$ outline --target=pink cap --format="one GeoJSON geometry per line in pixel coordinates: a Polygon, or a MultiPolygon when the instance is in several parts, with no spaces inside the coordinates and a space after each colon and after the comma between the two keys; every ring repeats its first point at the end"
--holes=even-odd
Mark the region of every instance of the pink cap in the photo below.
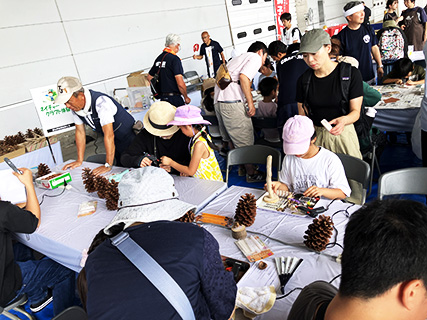
{"type": "Polygon", "coordinates": [[[203,119],[201,115],[201,109],[195,106],[189,105],[183,105],[185,106],[178,107],[176,110],[175,117],[174,115],[174,120],[168,123],[168,125],[175,125],[177,126],[181,125],[204,124],[208,125],[212,124],[208,121],[203,119]]]}
{"type": "Polygon", "coordinates": [[[314,133],[314,126],[312,120],[305,116],[297,115],[293,117],[288,119],[285,124],[283,130],[283,147],[285,155],[300,155],[306,153],[308,150],[310,145],[311,139],[314,133]]]}

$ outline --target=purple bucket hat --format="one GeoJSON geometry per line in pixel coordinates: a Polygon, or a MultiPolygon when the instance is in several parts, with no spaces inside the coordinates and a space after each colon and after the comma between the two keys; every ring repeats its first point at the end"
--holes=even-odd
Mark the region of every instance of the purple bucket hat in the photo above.
{"type": "Polygon", "coordinates": [[[168,125],[175,125],[177,126],[182,125],[203,124],[207,125],[211,125],[212,124],[208,121],[203,119],[201,115],[201,109],[195,106],[189,105],[183,105],[185,106],[178,107],[176,110],[175,117],[174,115],[174,120],[168,123],[168,125]]]}

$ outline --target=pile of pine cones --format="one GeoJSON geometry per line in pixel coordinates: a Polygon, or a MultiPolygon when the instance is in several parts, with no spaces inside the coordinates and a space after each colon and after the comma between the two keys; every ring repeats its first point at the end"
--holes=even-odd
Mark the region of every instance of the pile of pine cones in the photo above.
{"type": "Polygon", "coordinates": [[[119,193],[118,188],[118,183],[114,180],[110,181],[106,178],[102,176],[95,176],[90,168],[84,168],[82,175],[83,183],[85,187],[86,191],[90,193],[97,192],[99,198],[106,199],[106,205],[108,210],[117,210],[118,208],[119,193]]]}
{"type": "Polygon", "coordinates": [[[175,220],[175,221],[191,223],[194,222],[195,216],[195,212],[192,210],[190,210],[181,217],[180,218],[175,220]]]}
{"type": "Polygon", "coordinates": [[[307,227],[309,228],[305,231],[304,240],[304,244],[309,248],[314,250],[318,252],[325,250],[328,244],[333,232],[333,224],[332,220],[330,216],[320,215],[319,217],[314,219],[312,223],[307,227]]]}
{"type": "Polygon", "coordinates": [[[18,145],[25,142],[27,140],[25,139],[33,138],[37,136],[43,136],[43,131],[39,128],[35,128],[34,130],[28,129],[24,135],[22,132],[18,132],[16,135],[6,136],[1,140],[0,141],[0,155],[6,154],[15,150],[18,149],[18,145]]]}
{"type": "Polygon", "coordinates": [[[250,193],[246,193],[245,195],[241,196],[237,205],[234,218],[236,223],[237,222],[239,225],[243,225],[247,227],[251,226],[255,221],[256,213],[256,200],[254,195],[250,193]]]}

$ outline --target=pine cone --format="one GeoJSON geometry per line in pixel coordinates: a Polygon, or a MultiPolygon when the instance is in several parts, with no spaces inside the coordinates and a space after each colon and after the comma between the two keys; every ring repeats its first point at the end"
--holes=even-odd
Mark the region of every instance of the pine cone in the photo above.
{"type": "Polygon", "coordinates": [[[35,136],[33,130],[29,129],[26,131],[26,138],[34,138],[35,136]]]}
{"type": "Polygon", "coordinates": [[[96,176],[95,179],[95,183],[94,181],[95,188],[97,191],[98,197],[103,199],[105,198],[106,190],[108,186],[109,182],[108,179],[102,176],[96,176]]]}
{"type": "Polygon", "coordinates": [[[251,226],[255,221],[256,211],[256,200],[254,195],[249,193],[244,194],[246,195],[241,196],[241,199],[239,199],[238,205],[237,205],[234,218],[236,222],[247,227],[251,226]]]}
{"type": "Polygon", "coordinates": [[[15,150],[19,147],[16,146],[13,146],[6,144],[2,139],[0,142],[0,155],[6,154],[15,150]]]}
{"type": "Polygon", "coordinates": [[[176,221],[189,223],[193,222],[195,218],[195,214],[193,210],[190,210],[181,217],[180,218],[175,220],[176,221]]]}
{"type": "Polygon", "coordinates": [[[37,177],[41,177],[46,175],[50,173],[51,173],[51,171],[47,164],[43,163],[40,163],[38,166],[38,168],[37,177]]]}
{"type": "Polygon", "coordinates": [[[37,127],[33,130],[35,134],[40,136],[44,136],[43,131],[43,130],[37,127]]]}
{"type": "Polygon", "coordinates": [[[83,183],[87,192],[91,193],[97,191],[95,184],[95,176],[90,168],[84,168],[82,173],[82,177],[83,183]]]}
{"type": "Polygon", "coordinates": [[[118,208],[119,193],[118,188],[118,184],[119,183],[114,180],[112,180],[106,187],[105,195],[106,201],[106,206],[108,210],[117,210],[118,208]]]}
{"type": "Polygon", "coordinates": [[[307,227],[309,228],[305,231],[304,240],[304,244],[309,248],[314,250],[318,252],[325,250],[328,244],[333,232],[333,223],[331,217],[323,215],[318,216],[320,217],[314,219],[312,223],[307,227]]]}

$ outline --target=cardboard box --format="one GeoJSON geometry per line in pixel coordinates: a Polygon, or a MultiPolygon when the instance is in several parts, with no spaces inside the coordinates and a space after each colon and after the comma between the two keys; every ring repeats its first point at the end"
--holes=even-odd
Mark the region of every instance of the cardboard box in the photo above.
{"type": "MultiPolygon", "coordinates": [[[[25,148],[26,152],[30,152],[47,146],[48,144],[45,137],[37,137],[39,138],[35,138],[27,140],[27,142],[25,142],[25,148]]],[[[49,137],[49,142],[52,144],[56,143],[58,141],[58,137],[56,136],[53,136],[49,137]]]]}
{"type": "Polygon", "coordinates": [[[144,73],[144,71],[142,70],[140,71],[134,72],[127,76],[127,80],[129,87],[148,87],[150,86],[150,82],[147,79],[147,77],[148,73],[144,73]]]}
{"type": "Polygon", "coordinates": [[[25,154],[25,146],[22,145],[17,149],[13,151],[3,155],[0,155],[0,163],[3,162],[4,162],[4,158],[6,157],[10,159],[20,156],[24,154],[25,154]]]}
{"type": "Polygon", "coordinates": [[[64,185],[64,180],[68,183],[72,181],[72,180],[71,176],[69,172],[52,172],[44,176],[40,177],[35,180],[35,185],[41,188],[50,189],[54,189],[59,187],[60,186],[64,185]],[[52,178],[49,177],[56,175],[58,175],[52,178]]]}

